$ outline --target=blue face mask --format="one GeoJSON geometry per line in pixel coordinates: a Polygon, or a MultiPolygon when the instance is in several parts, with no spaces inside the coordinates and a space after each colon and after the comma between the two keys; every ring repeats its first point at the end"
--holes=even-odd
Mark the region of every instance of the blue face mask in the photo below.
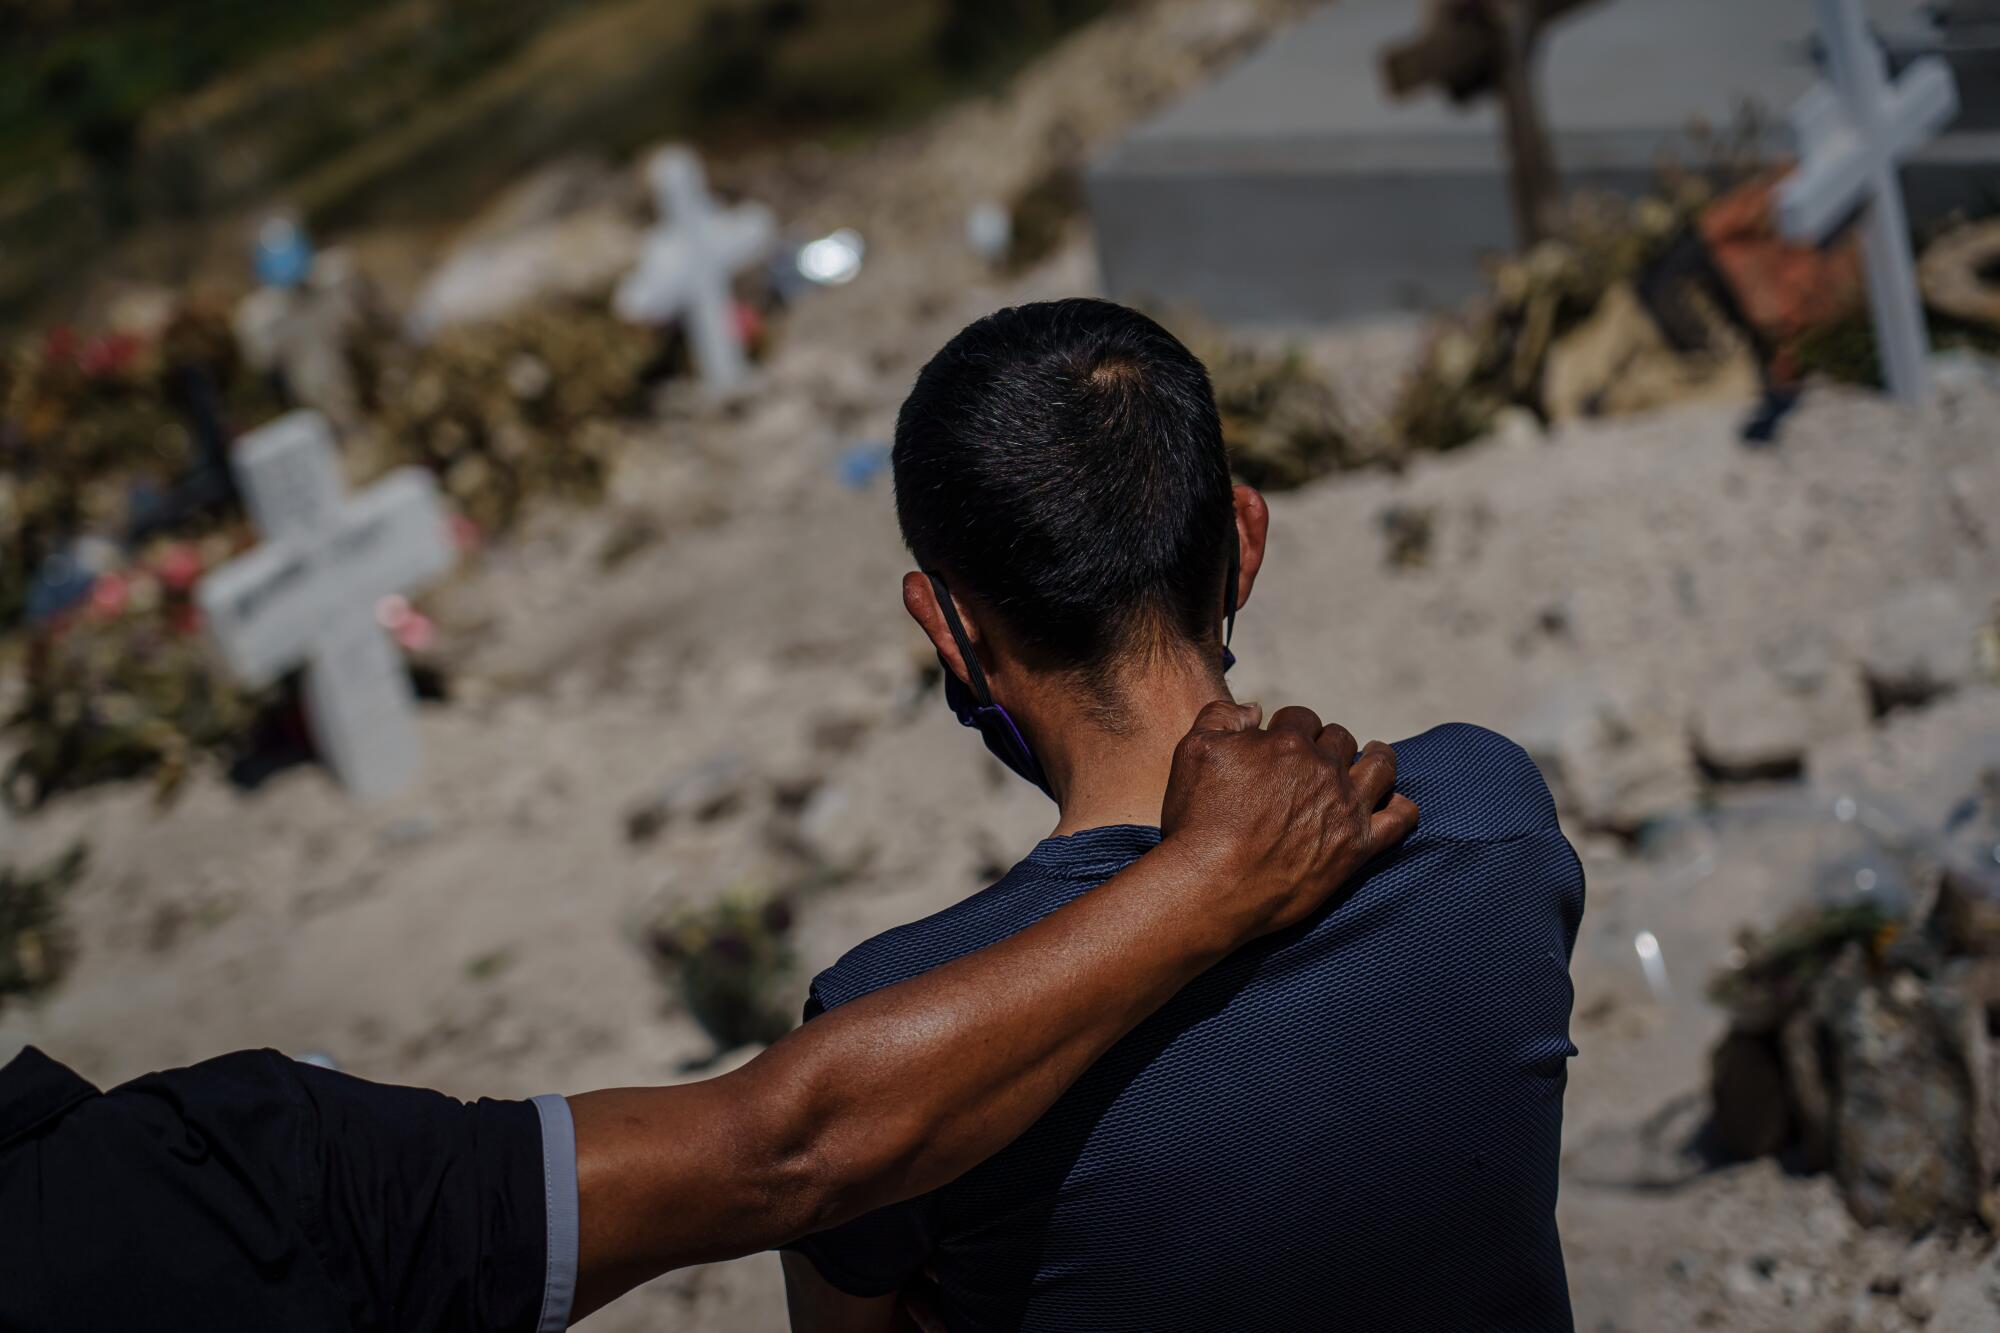
{"type": "MultiPolygon", "coordinates": [[[[1010,771],[1038,788],[1053,801],[1055,797],[1045,772],[1016,723],[1004,707],[993,700],[982,669],[965,632],[949,590],[940,576],[926,569],[936,599],[942,611],[966,669],[969,681],[961,681],[939,653],[947,704],[961,725],[977,729],[987,749],[1010,771]]],[[[1222,658],[1225,672],[1236,663],[1229,646],[1233,631],[1239,567],[1235,542],[1231,543],[1225,591],[1225,639],[1222,658]]]]}

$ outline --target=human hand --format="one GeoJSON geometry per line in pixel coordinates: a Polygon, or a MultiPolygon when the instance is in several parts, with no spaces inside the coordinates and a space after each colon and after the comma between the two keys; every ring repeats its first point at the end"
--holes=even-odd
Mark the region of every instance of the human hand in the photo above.
{"type": "Polygon", "coordinates": [[[1261,708],[1218,700],[1205,706],[1177,748],[1162,812],[1163,850],[1175,849],[1210,868],[1210,874],[1191,878],[1212,901],[1205,906],[1239,943],[1302,921],[1370,859],[1400,843],[1416,825],[1419,811],[1409,799],[1394,792],[1396,760],[1392,747],[1375,741],[1358,751],[1352,734],[1337,724],[1326,725],[1308,708],[1287,706],[1273,716],[1268,729],[1260,729],[1261,708]]]}

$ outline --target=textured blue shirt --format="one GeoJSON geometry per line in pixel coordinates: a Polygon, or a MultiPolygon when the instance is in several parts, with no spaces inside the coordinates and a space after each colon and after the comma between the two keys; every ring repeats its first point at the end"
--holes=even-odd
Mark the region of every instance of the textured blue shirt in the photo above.
{"type": "MultiPolygon", "coordinates": [[[[1518,745],[1481,728],[1450,724],[1398,744],[1399,788],[1421,807],[1419,829],[1307,923],[1242,950],[1201,977],[1119,1043],[1015,1143],[949,1186],[798,1244],[828,1281],[853,1295],[881,1295],[926,1274],[952,1328],[1063,1330],[1569,1329],[1571,1322],[1555,1210],[1572,991],[1567,966],[1583,907],[1583,878],[1539,771],[1518,745]]],[[[947,910],[866,941],[814,981],[809,1017],[1003,939],[1108,879],[1158,842],[1158,830],[1122,825],[1044,841],[997,883],[947,910]]]]}

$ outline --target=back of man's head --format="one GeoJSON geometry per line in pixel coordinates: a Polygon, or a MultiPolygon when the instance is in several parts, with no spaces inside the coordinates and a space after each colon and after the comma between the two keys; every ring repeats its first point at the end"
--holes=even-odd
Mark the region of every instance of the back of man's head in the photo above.
{"type": "Polygon", "coordinates": [[[893,458],[898,517],[905,540],[920,564],[990,606],[1040,668],[1101,669],[1124,649],[1162,637],[1194,643],[1218,632],[1226,557],[1235,537],[1230,477],[1211,386],[1200,362],[1166,330],[1142,314],[1103,300],[1071,299],[1002,309],[967,326],[925,366],[899,414],[893,458]]]}

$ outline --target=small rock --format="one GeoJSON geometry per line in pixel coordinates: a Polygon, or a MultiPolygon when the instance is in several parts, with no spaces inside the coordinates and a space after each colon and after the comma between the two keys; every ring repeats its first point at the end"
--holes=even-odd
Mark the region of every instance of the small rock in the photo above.
{"type": "Polygon", "coordinates": [[[741,755],[726,753],[707,760],[663,783],[654,793],[631,808],[625,817],[627,839],[638,844],[655,838],[674,817],[691,816],[704,823],[719,818],[742,804],[745,764],[741,755]]]}
{"type": "Polygon", "coordinates": [[[1437,518],[1436,507],[1401,503],[1395,503],[1384,508],[1376,517],[1385,537],[1385,563],[1393,570],[1408,570],[1428,567],[1432,561],[1437,518]]]}
{"type": "Polygon", "coordinates": [[[1990,1260],[1978,1268],[1940,1275],[1932,1300],[1931,1326],[1956,1333],[1960,1330],[1989,1329],[2000,1323],[2000,1290],[1988,1295],[1988,1279],[1993,1273],[1990,1260]]]}
{"type": "Polygon", "coordinates": [[[1907,1317],[1920,1324],[1928,1323],[1935,1313],[1940,1282],[1936,1272],[1928,1272],[1903,1284],[1897,1299],[1898,1306],[1907,1317]]]}
{"type": "Polygon", "coordinates": [[[1696,754],[1709,777],[1721,781],[1788,779],[1801,775],[1806,752],[1813,739],[1811,715],[1802,700],[1761,670],[1741,670],[1723,677],[1709,690],[1699,709],[1693,725],[1696,754]]]}
{"type": "Polygon", "coordinates": [[[1540,418],[1527,408],[1510,404],[1495,413],[1489,426],[1493,439],[1500,445],[1517,448],[1532,447],[1546,442],[1547,436],[1540,418]]]}
{"type": "Polygon", "coordinates": [[[1757,655],[1761,664],[1787,688],[1804,693],[1816,691],[1834,674],[1836,667],[1836,651],[1832,637],[1822,626],[1802,624],[1775,635],[1760,644],[1757,655]]]}
{"type": "Polygon", "coordinates": [[[417,815],[397,820],[382,829],[378,836],[378,842],[385,849],[413,846],[429,840],[437,834],[438,822],[429,816],[417,815]]]}
{"type": "Polygon", "coordinates": [[[1755,1298],[1764,1295],[1769,1288],[1777,1269],[1777,1261],[1769,1256],[1757,1255],[1731,1267],[1725,1279],[1725,1286],[1731,1294],[1740,1298],[1755,1298]]]}
{"type": "Polygon", "coordinates": [[[1981,617],[1949,583],[1933,582],[1909,587],[1877,607],[1869,616],[1862,663],[1878,715],[1896,707],[1923,704],[1966,683],[1972,676],[1981,617]]]}
{"type": "Polygon", "coordinates": [[[1698,798],[1699,786],[1691,753],[1680,730],[1657,719],[1636,715],[1594,680],[1583,678],[1562,683],[1547,692],[1512,731],[1540,766],[1562,805],[1592,828],[1632,834],[1651,820],[1689,808],[1698,798]]]}
{"type": "Polygon", "coordinates": [[[1968,1022],[1967,1006],[1952,975],[1929,984],[1901,971],[1884,986],[1854,966],[1835,970],[1822,986],[1820,1003],[1831,1038],[1836,1075],[1835,1162],[1850,1208],[1861,1223],[1919,1229],[1976,1219],[1981,1199],[1977,1115],[1970,1098],[1968,1066],[1983,1068],[1986,1059],[1984,1021],[1968,1022]]]}

